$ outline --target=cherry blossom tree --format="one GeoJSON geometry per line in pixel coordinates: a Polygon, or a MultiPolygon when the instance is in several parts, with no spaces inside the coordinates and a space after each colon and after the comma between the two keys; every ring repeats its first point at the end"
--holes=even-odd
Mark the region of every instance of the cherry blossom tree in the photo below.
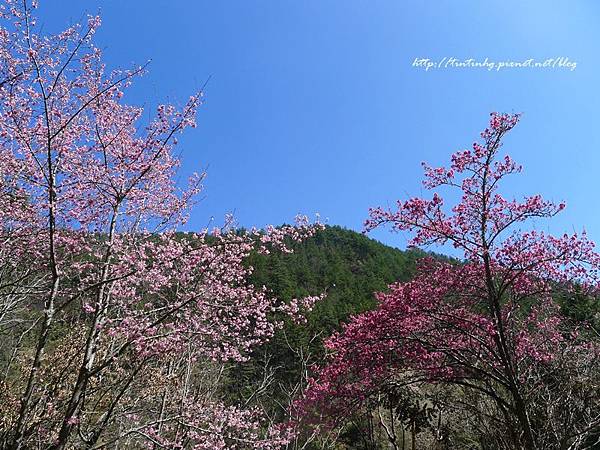
{"type": "MultiPolygon", "coordinates": [[[[589,448],[600,435],[600,407],[598,391],[600,345],[586,322],[575,323],[563,315],[557,299],[597,296],[599,257],[585,233],[554,237],[527,225],[532,219],[551,218],[565,208],[564,203],[555,204],[535,194],[520,201],[506,199],[499,190],[504,180],[522,169],[508,156],[499,155],[503,138],[519,122],[519,115],[492,113],[490,123],[472,149],[454,153],[449,167],[434,168],[425,164],[425,187],[434,191],[431,199],[415,198],[399,203],[395,209],[373,208],[366,223],[366,231],[386,225],[397,231],[412,233],[411,245],[422,246],[451,244],[464,253],[464,261],[455,264],[429,259],[422,263],[414,280],[391,285],[388,291],[376,294],[379,304],[377,309],[354,317],[341,331],[326,342],[331,355],[324,366],[319,369],[299,407],[306,420],[327,420],[332,427],[383,396],[387,403],[408,387],[418,386],[421,393],[430,393],[427,405],[436,407],[437,441],[444,441],[443,429],[452,426],[449,417],[459,417],[476,436],[481,448],[532,449],[589,448]],[[460,191],[460,200],[449,209],[438,191],[443,188],[460,191]],[[443,401],[438,394],[441,387],[450,401],[443,401]]],[[[381,420],[393,449],[402,447],[392,426],[381,420]]],[[[405,403],[391,402],[389,418],[405,415],[405,403]]]]}
{"type": "Polygon", "coordinates": [[[224,403],[209,377],[225,362],[243,360],[251,349],[270,337],[285,315],[296,317],[322,297],[310,297],[285,304],[272,297],[267,289],[248,283],[252,269],[245,262],[251,252],[287,251],[286,242],[310,236],[317,227],[300,217],[296,226],[237,232],[229,222],[221,228],[185,234],[175,232],[184,223],[202,184],[203,174],[191,176],[187,188],[178,183],[177,135],[193,126],[202,94],[193,95],[182,107],[159,105],[153,120],[143,120],[143,109],[123,103],[125,90],[146,67],[107,72],[99,49],[93,45],[93,37],[101,22],[98,16],[53,36],[41,35],[32,13],[36,5],[24,0],[5,0],[0,7],[0,319],[1,346],[0,441],[2,448],[140,448],[278,448],[290,439],[287,429],[268,426],[259,410],[246,410],[224,403]]]}

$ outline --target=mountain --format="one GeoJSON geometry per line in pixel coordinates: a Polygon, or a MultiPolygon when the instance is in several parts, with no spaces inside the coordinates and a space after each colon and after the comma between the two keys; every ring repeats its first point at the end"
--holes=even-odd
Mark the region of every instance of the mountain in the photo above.
{"type": "Polygon", "coordinates": [[[232,400],[238,402],[257,401],[276,415],[282,414],[290,399],[310,364],[317,362],[322,358],[324,350],[322,342],[335,331],[352,315],[376,307],[374,293],[385,289],[391,282],[408,280],[415,271],[417,260],[428,255],[446,259],[417,249],[404,251],[387,246],[360,233],[337,226],[327,226],[312,237],[299,243],[292,244],[293,253],[275,253],[268,255],[253,255],[249,262],[254,269],[251,281],[258,286],[266,286],[275,295],[285,301],[295,298],[327,292],[326,298],[315,306],[304,324],[295,324],[290,321],[266,344],[255,350],[249,361],[230,368],[228,375],[228,391],[232,400]]]}
{"type": "Polygon", "coordinates": [[[372,308],[375,304],[373,293],[386,288],[387,285],[395,281],[409,279],[415,269],[416,260],[428,254],[420,250],[403,251],[387,246],[360,233],[337,226],[328,226],[311,238],[292,246],[295,252],[272,254],[267,256],[255,255],[249,263],[255,268],[251,281],[255,284],[267,286],[275,295],[284,300],[302,296],[318,294],[327,290],[327,299],[316,307],[309,317],[309,324],[318,324],[321,330],[324,326],[329,331],[337,327],[340,321],[345,320],[349,315],[372,308]]]}

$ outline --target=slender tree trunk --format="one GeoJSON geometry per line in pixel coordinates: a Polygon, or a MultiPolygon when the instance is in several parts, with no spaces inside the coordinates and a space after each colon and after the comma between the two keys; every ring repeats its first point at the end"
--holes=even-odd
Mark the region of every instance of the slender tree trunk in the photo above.
{"type": "Polygon", "coordinates": [[[527,450],[535,450],[538,448],[535,441],[534,435],[528,415],[526,406],[517,388],[515,386],[515,391],[513,392],[513,396],[515,403],[515,410],[523,432],[523,437],[525,448],[527,450]]]}
{"type": "MultiPolygon", "coordinates": [[[[537,448],[529,420],[525,403],[519,391],[517,376],[513,364],[512,357],[507,341],[501,307],[501,299],[495,287],[490,260],[490,245],[487,240],[488,205],[487,200],[488,191],[487,186],[491,156],[490,152],[485,165],[485,170],[482,179],[481,191],[482,197],[481,226],[481,244],[488,296],[488,303],[491,313],[495,320],[497,328],[497,335],[494,337],[502,363],[504,367],[504,371],[509,382],[510,393],[514,401],[515,411],[520,426],[523,432],[523,439],[526,450],[536,450],[537,448]]],[[[495,149],[499,143],[500,136],[492,146],[495,149]]],[[[518,445],[522,444],[515,442],[518,445]]]]}
{"type": "Polygon", "coordinates": [[[39,371],[44,350],[47,344],[55,313],[55,305],[59,290],[60,278],[56,253],[56,218],[55,214],[56,202],[55,177],[50,140],[49,138],[47,150],[48,190],[48,231],[49,235],[48,262],[51,275],[51,288],[44,305],[44,318],[36,347],[36,350],[27,381],[25,390],[21,398],[21,403],[12,441],[7,448],[18,450],[23,448],[24,433],[31,400],[37,376],[39,371]]]}
{"type": "Polygon", "coordinates": [[[49,447],[50,450],[63,450],[67,442],[73,426],[73,419],[77,414],[81,405],[82,399],[87,386],[94,363],[97,347],[97,342],[101,332],[100,326],[104,320],[107,306],[109,290],[107,283],[109,275],[118,213],[119,203],[114,207],[109,229],[109,233],[106,252],[104,258],[100,283],[96,299],[96,311],[88,332],[85,348],[84,356],[73,391],[66,410],[56,443],[49,447]]]}
{"type": "Polygon", "coordinates": [[[23,448],[24,429],[26,424],[26,419],[29,412],[29,408],[38,372],[41,366],[41,359],[48,340],[53,321],[55,310],[55,300],[58,292],[59,284],[59,279],[57,276],[53,281],[51,292],[45,306],[44,319],[42,326],[30,372],[27,380],[27,384],[21,400],[21,402],[18,419],[15,428],[13,442],[9,448],[13,448],[17,450],[23,448]]]}

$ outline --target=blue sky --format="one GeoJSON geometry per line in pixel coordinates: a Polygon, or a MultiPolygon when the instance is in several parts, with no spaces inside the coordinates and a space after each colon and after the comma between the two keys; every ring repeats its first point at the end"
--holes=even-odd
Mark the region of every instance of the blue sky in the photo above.
{"type": "MultiPolygon", "coordinates": [[[[438,165],[446,162],[452,152],[469,146],[485,126],[490,111],[523,112],[523,120],[506,141],[504,149],[525,166],[524,174],[511,180],[505,191],[510,195],[541,193],[552,200],[566,200],[568,209],[552,222],[535,225],[553,232],[587,229],[591,237],[600,242],[600,218],[597,179],[600,163],[600,87],[600,27],[600,3],[592,0],[569,1],[469,1],[241,0],[237,1],[43,0],[37,17],[47,31],[56,31],[99,10],[104,20],[96,41],[111,68],[152,60],[148,74],[139,80],[126,98],[132,103],[152,106],[162,101],[183,102],[211,76],[198,120],[199,126],[180,139],[186,173],[208,168],[205,197],[193,214],[188,228],[202,228],[213,215],[218,224],[226,212],[233,211],[244,226],[287,223],[299,212],[311,215],[318,212],[330,222],[360,231],[369,206],[392,204],[395,199],[422,194],[420,161],[438,165]],[[497,72],[480,69],[425,70],[411,66],[415,58],[438,60],[444,57],[499,61],[565,57],[577,64],[576,69],[505,69],[497,72]]],[[[383,232],[374,235],[387,243],[403,247],[406,239],[383,232]]]]}

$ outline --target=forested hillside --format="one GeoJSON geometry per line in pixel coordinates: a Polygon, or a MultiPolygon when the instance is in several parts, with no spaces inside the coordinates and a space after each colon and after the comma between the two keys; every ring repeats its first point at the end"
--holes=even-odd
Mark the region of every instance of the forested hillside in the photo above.
{"type": "MultiPolygon", "coordinates": [[[[293,245],[294,253],[279,253],[268,256],[253,254],[249,261],[255,270],[250,280],[257,285],[266,286],[279,298],[286,300],[326,292],[327,296],[306,316],[306,323],[298,324],[288,320],[272,339],[254,351],[249,361],[229,368],[227,386],[233,403],[257,405],[263,410],[268,411],[275,422],[285,421],[293,409],[294,400],[301,398],[310,378],[326,357],[324,341],[357,314],[377,308],[375,293],[388,291],[390,283],[407,281],[416,275],[417,261],[428,256],[439,262],[462,263],[439,254],[425,252],[415,248],[405,251],[387,246],[360,233],[337,226],[328,226],[310,238],[293,245]]],[[[334,434],[322,432],[312,436],[302,429],[288,448],[322,449],[326,448],[347,449],[388,449],[389,439],[376,416],[376,403],[364,410],[356,410],[356,415],[334,434]]],[[[394,448],[404,448],[404,444],[413,448],[435,448],[430,436],[438,424],[438,417],[421,390],[401,390],[386,393],[392,396],[383,403],[398,410],[398,426],[404,437],[397,437],[394,448]]],[[[597,329],[600,318],[600,308],[595,298],[571,292],[558,294],[555,298],[561,306],[561,315],[575,323],[589,323],[597,329]]],[[[469,443],[481,436],[461,424],[453,431],[457,444],[469,448],[469,443]]],[[[466,399],[465,394],[458,391],[446,395],[460,403],[466,399]]]]}
{"type": "MultiPolygon", "coordinates": [[[[417,260],[426,256],[432,256],[440,260],[449,260],[442,255],[432,254],[416,249],[404,251],[385,245],[360,233],[337,226],[327,226],[310,238],[292,245],[293,253],[280,253],[268,255],[253,254],[248,262],[255,268],[251,279],[254,284],[267,287],[277,297],[285,301],[326,292],[326,297],[315,305],[314,309],[306,315],[306,322],[298,324],[286,319],[284,328],[278,331],[271,340],[254,351],[250,360],[229,370],[229,388],[233,402],[259,403],[262,408],[274,413],[277,421],[284,419],[293,400],[298,398],[305,386],[312,364],[317,364],[324,356],[323,340],[328,337],[353,315],[374,308],[376,304],[374,293],[385,290],[389,284],[398,281],[407,281],[415,272],[417,260]]],[[[354,436],[349,436],[346,442],[349,448],[362,448],[364,442],[354,436]]],[[[313,443],[314,448],[323,448],[326,443],[313,443]]],[[[301,445],[305,443],[302,436],[301,445]]]]}
{"type": "Polygon", "coordinates": [[[327,300],[318,304],[308,316],[308,322],[318,329],[330,331],[351,314],[372,308],[375,304],[373,293],[383,289],[391,282],[409,279],[414,272],[416,260],[427,254],[420,250],[401,251],[385,245],[360,233],[337,226],[328,226],[310,238],[293,246],[293,253],[279,253],[271,255],[253,255],[250,263],[255,269],[251,279],[254,284],[267,286],[279,298],[286,300],[327,291],[327,300]]]}

